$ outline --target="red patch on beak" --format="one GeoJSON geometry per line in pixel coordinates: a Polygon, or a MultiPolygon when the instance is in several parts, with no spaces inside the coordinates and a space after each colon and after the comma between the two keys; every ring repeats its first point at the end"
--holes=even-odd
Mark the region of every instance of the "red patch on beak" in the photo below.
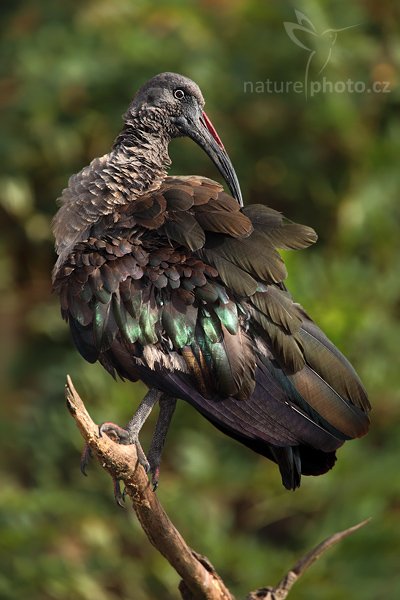
{"type": "Polygon", "coordinates": [[[224,146],[215,128],[205,112],[203,110],[202,115],[204,122],[204,124],[210,133],[217,143],[221,148],[221,149],[225,150],[224,146]]]}

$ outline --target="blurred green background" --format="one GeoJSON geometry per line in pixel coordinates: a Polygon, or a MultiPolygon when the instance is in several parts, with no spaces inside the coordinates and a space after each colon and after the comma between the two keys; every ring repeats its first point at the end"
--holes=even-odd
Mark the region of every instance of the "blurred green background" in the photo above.
{"type": "MultiPolygon", "coordinates": [[[[1,121],[0,250],[1,325],[0,486],[0,599],[5,600],[124,600],[177,599],[178,577],[149,544],[130,509],[122,512],[114,503],[110,478],[94,463],[87,479],[78,472],[82,440],[64,406],[63,389],[66,372],[70,373],[96,420],[126,421],[144,392],[142,385],[117,384],[98,366],[86,365],[74,349],[49,284],[54,255],[50,226],[56,200],[71,174],[108,150],[121,125],[121,116],[138,86],[158,72],[170,70],[184,73],[200,83],[207,101],[207,109],[222,137],[236,167],[247,202],[263,202],[316,229],[321,237],[315,248],[287,255],[290,290],[354,364],[368,388],[374,408],[370,435],[340,449],[337,467],[322,478],[304,478],[301,489],[292,494],[282,488],[276,466],[218,433],[190,407],[180,403],[169,437],[162,467],[159,497],[190,545],[209,557],[239,599],[253,588],[276,583],[298,557],[325,536],[371,516],[373,522],[313,566],[291,593],[293,600],[323,600],[400,598],[399,355],[400,278],[399,274],[400,174],[399,6],[389,0],[272,2],[252,0],[159,1],[142,0],[16,1],[2,1],[0,87],[1,121]],[[244,82],[303,81],[308,53],[288,38],[282,23],[296,21],[295,9],[304,12],[320,33],[329,28],[355,27],[339,34],[329,62],[322,74],[311,65],[310,80],[373,82],[388,81],[388,93],[320,93],[307,100],[303,93],[244,93],[244,82]]],[[[173,173],[219,176],[207,157],[188,139],[172,143],[173,173]]],[[[308,36],[319,57],[327,50],[325,37],[308,36]]],[[[155,418],[142,435],[146,448],[155,418]]]]}

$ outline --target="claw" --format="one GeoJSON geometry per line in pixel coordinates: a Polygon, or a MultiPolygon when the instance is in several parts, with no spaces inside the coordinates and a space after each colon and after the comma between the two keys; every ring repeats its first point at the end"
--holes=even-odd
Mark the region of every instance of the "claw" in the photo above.
{"type": "Polygon", "coordinates": [[[157,489],[159,484],[159,479],[160,471],[159,467],[157,467],[153,470],[152,468],[152,480],[153,492],[156,492],[157,489]]]}
{"type": "Polygon", "coordinates": [[[81,473],[85,476],[87,476],[87,472],[86,470],[90,462],[90,461],[93,457],[92,452],[90,446],[86,443],[83,448],[80,461],[80,467],[81,473]]]}
{"type": "Polygon", "coordinates": [[[140,441],[136,441],[136,445],[138,461],[140,465],[144,468],[144,469],[147,475],[151,469],[151,467],[149,462],[139,442],[140,441]]]}
{"type": "Polygon", "coordinates": [[[119,479],[115,479],[113,477],[114,495],[117,505],[121,507],[121,508],[125,508],[124,502],[125,502],[126,491],[121,492],[121,487],[119,479]]]}

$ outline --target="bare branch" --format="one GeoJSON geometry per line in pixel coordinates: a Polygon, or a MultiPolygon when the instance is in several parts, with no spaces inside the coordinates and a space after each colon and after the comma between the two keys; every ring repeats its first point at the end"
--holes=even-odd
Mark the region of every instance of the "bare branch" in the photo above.
{"type": "Polygon", "coordinates": [[[235,600],[209,561],[192,550],[169,519],[152,489],[146,473],[138,461],[135,445],[119,445],[106,436],[99,437],[99,429],[90,416],[72,383],[71,379],[68,375],[65,393],[68,408],[84,438],[104,469],[108,471],[114,479],[122,480],[137,516],[149,540],[169,562],[182,578],[180,590],[184,600],[235,600]]]}
{"type": "MultiPolygon", "coordinates": [[[[139,463],[135,445],[119,445],[105,435],[100,438],[98,425],[93,422],[74,386],[68,375],[65,393],[68,408],[85,440],[98,459],[103,468],[109,472],[113,479],[123,481],[128,495],[141,525],[151,543],[163,555],[182,578],[179,588],[183,600],[235,600],[207,558],[198,554],[190,548],[167,516],[151,486],[145,471],[139,463]]],[[[294,584],[304,572],[330,548],[365,525],[369,519],[343,531],[333,534],[300,559],[275,588],[269,587],[261,588],[250,593],[245,600],[285,600],[294,584]]]]}
{"type": "Polygon", "coordinates": [[[285,600],[287,597],[292,587],[305,571],[329,549],[368,523],[371,519],[367,519],[345,530],[336,533],[328,537],[300,559],[295,565],[280,582],[276,588],[267,587],[259,589],[250,593],[245,600],[285,600]]]}

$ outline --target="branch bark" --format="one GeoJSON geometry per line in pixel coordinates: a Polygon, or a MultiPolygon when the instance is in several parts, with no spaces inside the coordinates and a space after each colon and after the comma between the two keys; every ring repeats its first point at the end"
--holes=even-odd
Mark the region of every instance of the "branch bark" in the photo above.
{"type": "Polygon", "coordinates": [[[106,436],[99,436],[99,427],[92,420],[68,375],[65,393],[68,408],[84,438],[104,469],[108,471],[113,478],[123,481],[126,490],[138,518],[149,540],[166,559],[182,578],[183,582],[180,587],[184,600],[233,600],[232,596],[209,561],[192,550],[172,523],[166,514],[151,486],[145,470],[138,462],[135,445],[119,445],[106,436]]]}
{"type": "MultiPolygon", "coordinates": [[[[94,423],[68,375],[65,390],[67,406],[82,436],[104,469],[109,472],[113,479],[122,481],[140,523],[150,542],[163,555],[182,578],[179,588],[183,600],[234,600],[234,598],[208,559],[190,548],[168,517],[154,492],[144,469],[138,462],[136,447],[132,445],[119,445],[105,435],[100,437],[98,425],[94,423]]],[[[366,524],[368,520],[343,531],[332,535],[299,560],[295,565],[275,588],[269,587],[261,588],[250,593],[245,600],[284,600],[299,577],[328,549],[366,524]]]]}
{"type": "Polygon", "coordinates": [[[256,590],[252,592],[247,596],[246,600],[285,600],[287,597],[292,587],[305,571],[329,549],[367,524],[371,519],[367,519],[341,532],[335,533],[327,538],[302,557],[286,575],[280,582],[276,588],[267,587],[256,590]]]}

